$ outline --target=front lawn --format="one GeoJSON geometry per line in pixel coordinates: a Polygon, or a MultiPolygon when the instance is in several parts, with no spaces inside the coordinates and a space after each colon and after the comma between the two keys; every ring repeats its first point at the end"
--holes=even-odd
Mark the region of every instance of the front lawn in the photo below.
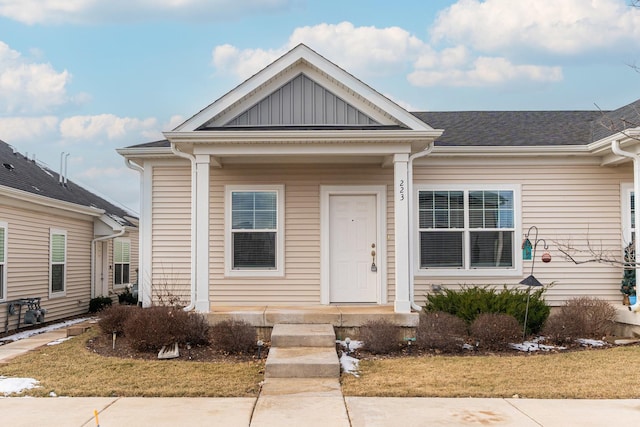
{"type": "Polygon", "coordinates": [[[516,395],[523,398],[556,399],[562,398],[585,399],[619,399],[640,398],[640,384],[637,373],[640,356],[640,346],[636,346],[571,351],[566,353],[462,356],[435,356],[388,358],[359,361],[360,376],[343,375],[342,385],[343,393],[349,396],[412,397],[463,397],[510,398],[516,395]]]}
{"type": "Polygon", "coordinates": [[[25,391],[23,395],[34,396],[48,396],[53,393],[58,396],[95,396],[194,397],[255,397],[259,391],[259,383],[263,380],[264,360],[246,361],[236,360],[209,362],[158,360],[143,360],[101,356],[93,353],[87,347],[87,340],[96,336],[98,332],[92,331],[57,345],[43,347],[35,351],[14,359],[5,366],[0,366],[0,376],[38,379],[40,387],[25,391]]]}

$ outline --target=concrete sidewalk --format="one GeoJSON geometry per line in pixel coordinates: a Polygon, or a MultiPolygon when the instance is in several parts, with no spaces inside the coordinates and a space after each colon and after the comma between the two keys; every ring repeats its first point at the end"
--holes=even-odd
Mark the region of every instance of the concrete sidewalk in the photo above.
{"type": "MultiPolygon", "coordinates": [[[[389,398],[343,397],[337,380],[307,380],[267,379],[258,398],[68,398],[64,397],[42,398],[0,398],[1,424],[9,426],[85,427],[96,426],[98,420],[100,427],[123,426],[230,426],[272,427],[279,426],[330,427],[443,426],[573,426],[637,425],[640,418],[640,399],[622,400],[568,400],[441,398],[389,398]],[[98,419],[94,418],[94,411],[98,411],[98,419]]],[[[2,363],[7,363],[14,357],[67,336],[66,329],[44,333],[0,346],[0,377],[2,373],[2,363]]]]}
{"type": "Polygon", "coordinates": [[[307,394],[308,399],[296,405],[291,397],[279,398],[272,396],[268,399],[238,398],[0,398],[0,412],[3,426],[95,427],[94,409],[98,411],[98,419],[100,427],[123,426],[241,426],[245,427],[308,426],[322,425],[326,427],[343,426],[361,427],[476,426],[575,426],[637,425],[640,414],[640,400],[565,400],[402,398],[361,398],[351,397],[331,399],[307,394]]]}

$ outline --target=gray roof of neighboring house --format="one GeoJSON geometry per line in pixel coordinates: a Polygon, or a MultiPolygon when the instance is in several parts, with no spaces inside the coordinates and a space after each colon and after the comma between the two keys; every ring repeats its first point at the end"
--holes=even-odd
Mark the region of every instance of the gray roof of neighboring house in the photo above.
{"type": "MultiPolygon", "coordinates": [[[[640,126],[640,99],[616,110],[610,111],[589,110],[585,111],[463,111],[441,112],[413,112],[412,114],[435,129],[444,129],[443,135],[435,141],[437,146],[556,146],[587,145],[628,128],[640,126]]],[[[166,139],[132,146],[136,148],[168,147],[169,143],[166,139]]],[[[264,127],[245,127],[244,130],[264,131],[268,129],[264,127]]],[[[308,129],[303,126],[299,126],[294,129],[308,129]]],[[[344,127],[345,131],[356,128],[344,127]]],[[[220,130],[229,130],[224,128],[216,128],[220,130]]]]}
{"type": "Polygon", "coordinates": [[[635,128],[640,126],[640,99],[635,101],[618,109],[611,111],[602,113],[600,118],[598,119],[594,128],[594,140],[598,140],[622,131],[629,128],[635,128]]]}
{"type": "Polygon", "coordinates": [[[124,226],[135,226],[127,218],[135,218],[135,216],[125,210],[98,196],[69,180],[67,180],[66,186],[59,183],[59,174],[36,161],[29,159],[22,154],[16,151],[8,144],[0,140],[0,185],[61,201],[67,202],[87,207],[93,207],[104,210],[105,214],[124,226]]]}

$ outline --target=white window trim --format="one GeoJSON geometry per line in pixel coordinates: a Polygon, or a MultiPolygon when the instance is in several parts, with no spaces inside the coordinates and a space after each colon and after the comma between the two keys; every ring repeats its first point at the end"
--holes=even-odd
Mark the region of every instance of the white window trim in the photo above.
{"type": "MultiPolygon", "coordinates": [[[[415,235],[414,243],[414,255],[413,263],[415,276],[432,278],[441,277],[483,278],[492,277],[517,277],[522,275],[522,257],[520,249],[519,240],[522,236],[522,218],[521,185],[517,184],[474,184],[470,185],[456,184],[449,185],[445,184],[430,185],[426,184],[414,184],[413,204],[410,208],[414,213],[414,220],[410,230],[415,235]],[[419,191],[447,191],[497,191],[502,190],[514,192],[514,216],[513,257],[514,263],[513,267],[507,268],[430,268],[426,269],[420,268],[420,238],[418,209],[419,191]]],[[[464,258],[469,259],[468,248],[466,244],[464,258]]],[[[465,217],[469,211],[465,205],[465,217]]]]}
{"type": "Polygon", "coordinates": [[[68,239],[66,230],[50,228],[50,232],[49,265],[49,298],[53,298],[62,297],[66,296],[67,287],[68,253],[67,246],[68,248],[68,239]],[[52,267],[53,263],[51,258],[53,254],[53,235],[64,235],[65,241],[64,251],[65,259],[64,263],[63,284],[63,290],[61,291],[53,292],[52,287],[52,275],[53,271],[52,267]]]}
{"type": "Polygon", "coordinates": [[[630,196],[634,191],[634,183],[621,183],[620,187],[621,189],[621,203],[622,247],[624,248],[630,244],[633,230],[632,225],[630,196]]]}
{"type": "Polygon", "coordinates": [[[0,262],[4,267],[2,273],[2,277],[0,278],[2,281],[2,289],[0,289],[0,301],[5,301],[7,298],[7,273],[8,267],[7,269],[8,247],[8,222],[0,222],[0,228],[4,228],[4,236],[3,247],[4,259],[0,261],[0,262]]]}
{"type": "Polygon", "coordinates": [[[128,238],[115,238],[113,244],[113,261],[112,259],[113,271],[112,275],[113,285],[114,289],[123,289],[131,284],[131,240],[128,238]],[[116,263],[115,256],[115,246],[116,242],[128,243],[129,247],[129,283],[115,284],[115,267],[116,263]]]}
{"type": "Polygon", "coordinates": [[[225,185],[225,276],[232,277],[284,277],[285,273],[284,249],[285,233],[285,189],[284,185],[225,185]],[[276,268],[267,270],[254,269],[240,270],[231,268],[233,264],[232,235],[231,225],[232,215],[232,211],[231,194],[236,191],[243,191],[247,192],[256,191],[276,191],[277,195],[277,220],[276,243],[276,268]]]}

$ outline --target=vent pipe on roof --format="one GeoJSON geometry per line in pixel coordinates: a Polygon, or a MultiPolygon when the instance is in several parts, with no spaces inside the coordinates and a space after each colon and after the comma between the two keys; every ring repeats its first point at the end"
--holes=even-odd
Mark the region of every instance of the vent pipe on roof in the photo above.
{"type": "Polygon", "coordinates": [[[67,174],[68,176],[68,158],[70,154],[71,153],[66,153],[65,158],[64,177],[64,183],[63,183],[66,188],[68,180],[67,174]]]}
{"type": "Polygon", "coordinates": [[[63,183],[63,161],[65,153],[66,152],[62,151],[60,156],[60,160],[59,179],[59,184],[62,185],[63,183]]]}
{"type": "Polygon", "coordinates": [[[63,151],[62,153],[61,151],[60,161],[59,182],[60,185],[66,186],[67,184],[67,176],[66,178],[67,170],[67,166],[69,153],[63,151]]]}

